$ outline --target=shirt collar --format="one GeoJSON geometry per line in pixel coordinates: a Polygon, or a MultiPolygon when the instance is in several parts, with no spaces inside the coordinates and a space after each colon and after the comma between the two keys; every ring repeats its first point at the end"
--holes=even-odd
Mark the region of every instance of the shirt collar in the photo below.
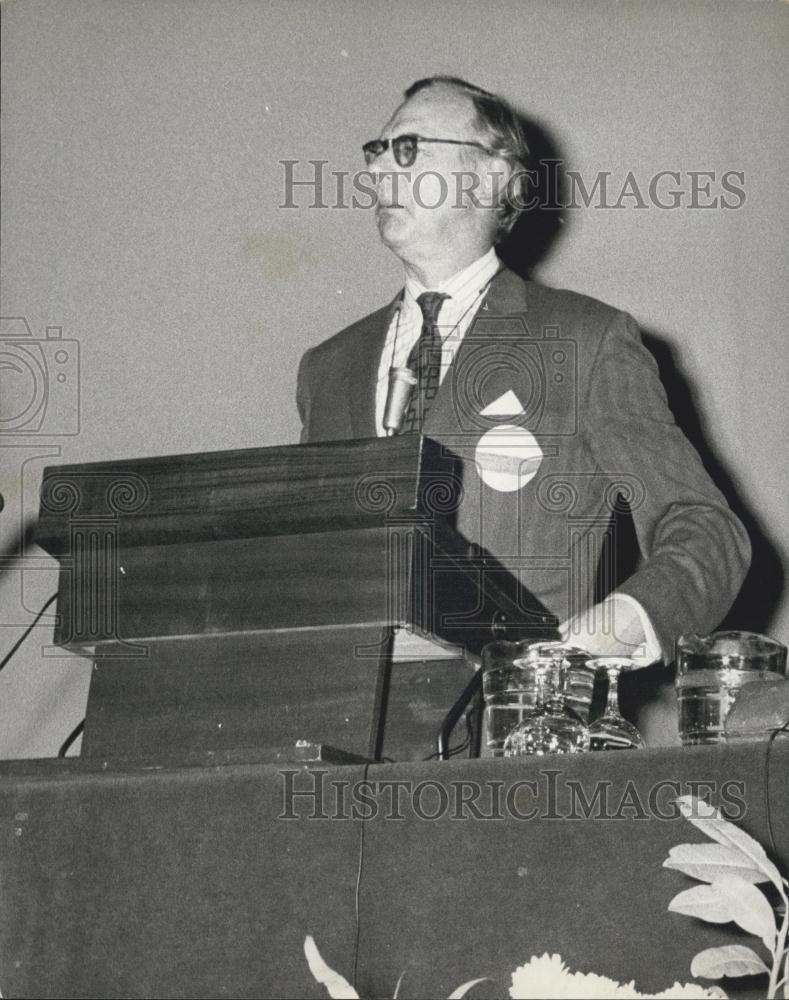
{"type": "Polygon", "coordinates": [[[467,301],[477,295],[481,289],[492,279],[501,266],[493,246],[484,255],[434,288],[427,289],[415,278],[408,276],[405,283],[405,303],[414,305],[419,295],[426,291],[443,292],[459,302],[467,301]]]}

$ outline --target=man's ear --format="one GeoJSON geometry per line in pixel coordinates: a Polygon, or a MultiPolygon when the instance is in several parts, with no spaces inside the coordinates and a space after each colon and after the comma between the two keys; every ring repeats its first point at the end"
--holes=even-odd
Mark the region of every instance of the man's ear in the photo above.
{"type": "Polygon", "coordinates": [[[480,193],[485,205],[497,205],[503,197],[513,171],[511,166],[505,158],[493,156],[487,156],[484,161],[483,168],[480,172],[480,193]]]}

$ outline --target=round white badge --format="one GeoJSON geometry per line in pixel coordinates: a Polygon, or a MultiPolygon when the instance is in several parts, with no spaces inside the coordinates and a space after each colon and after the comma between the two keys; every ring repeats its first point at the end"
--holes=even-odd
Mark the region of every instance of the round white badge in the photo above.
{"type": "Polygon", "coordinates": [[[532,433],[524,428],[515,425],[504,424],[496,426],[485,433],[478,442],[475,453],[475,461],[478,473],[487,486],[499,492],[512,492],[520,489],[536,475],[543,457],[543,451],[532,433]]]}

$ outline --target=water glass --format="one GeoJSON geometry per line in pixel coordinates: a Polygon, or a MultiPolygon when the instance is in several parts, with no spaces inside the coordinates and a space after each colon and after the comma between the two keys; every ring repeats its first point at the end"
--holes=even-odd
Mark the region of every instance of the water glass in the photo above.
{"type": "Polygon", "coordinates": [[[496,640],[483,647],[481,654],[483,676],[482,680],[484,704],[481,757],[502,756],[504,743],[510,732],[523,721],[526,715],[534,711],[536,703],[536,687],[534,673],[515,663],[523,659],[529,643],[496,640]]]}
{"type": "Polygon", "coordinates": [[[503,746],[503,756],[507,757],[555,753],[564,754],[584,752],[589,749],[589,730],[585,723],[567,703],[568,663],[559,648],[553,648],[550,658],[531,647],[519,665],[522,669],[530,672],[534,678],[535,704],[533,709],[508,736],[503,746]]]}

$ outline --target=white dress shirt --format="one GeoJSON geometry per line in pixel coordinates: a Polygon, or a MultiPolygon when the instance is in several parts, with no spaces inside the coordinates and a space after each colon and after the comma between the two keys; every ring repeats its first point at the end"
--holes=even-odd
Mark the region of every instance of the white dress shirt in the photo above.
{"type": "MultiPolygon", "coordinates": [[[[384,436],[383,417],[389,386],[390,367],[405,367],[412,348],[420,336],[424,318],[416,298],[425,291],[442,292],[449,296],[442,304],[437,324],[442,340],[442,359],[440,377],[442,381],[463,338],[469,329],[493,278],[502,266],[492,246],[488,252],[467,267],[436,287],[427,289],[413,278],[407,277],[401,302],[393,314],[379,364],[376,391],[376,431],[378,436],[384,436]]],[[[631,654],[637,666],[644,666],[660,658],[661,653],[655,630],[644,608],[631,596],[614,592],[605,599],[604,606],[560,625],[560,632],[565,641],[583,648],[587,643],[598,656],[620,651],[616,646],[616,637],[635,644],[631,654]],[[601,616],[609,628],[613,623],[615,635],[610,635],[611,649],[607,649],[607,640],[600,632],[601,616]]]]}
{"type": "Polygon", "coordinates": [[[384,436],[383,417],[389,384],[390,367],[405,367],[412,348],[420,336],[424,318],[416,298],[425,291],[441,292],[449,296],[441,305],[437,324],[442,341],[442,360],[440,377],[442,381],[463,338],[470,327],[493,277],[502,266],[492,246],[487,253],[437,287],[428,289],[409,276],[406,280],[403,297],[392,318],[379,364],[376,394],[376,431],[378,436],[384,436]]]}

